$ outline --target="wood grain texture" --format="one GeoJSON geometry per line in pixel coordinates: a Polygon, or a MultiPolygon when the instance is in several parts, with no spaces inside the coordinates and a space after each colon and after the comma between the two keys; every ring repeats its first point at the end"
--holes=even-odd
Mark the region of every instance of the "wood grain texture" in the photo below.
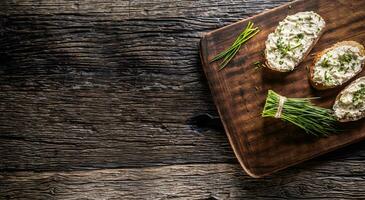
{"type": "Polygon", "coordinates": [[[10,170],[62,170],[111,167],[137,167],[181,163],[231,162],[235,159],[223,134],[215,132],[202,135],[191,128],[187,120],[198,113],[210,113],[217,115],[200,66],[198,44],[202,34],[208,31],[281,4],[286,1],[253,1],[240,5],[242,1],[232,1],[221,5],[220,1],[204,1],[198,2],[184,1],[172,3],[168,1],[37,1],[0,1],[0,44],[0,92],[0,159],[0,168],[10,170]]]}
{"type": "MultiPolygon", "coordinates": [[[[269,33],[273,32],[278,23],[288,15],[303,11],[313,11],[321,15],[326,21],[326,31],[312,51],[313,55],[339,41],[352,40],[365,43],[365,1],[347,1],[317,0],[307,1],[301,0],[242,21],[206,34],[201,41],[201,53],[204,70],[216,104],[232,146],[241,164],[248,174],[255,177],[260,177],[341,147],[365,139],[365,125],[363,120],[353,123],[346,124],[346,132],[328,137],[319,139],[303,134],[303,131],[291,125],[274,119],[262,118],[261,114],[269,88],[284,96],[291,97],[322,97],[316,103],[321,106],[331,107],[339,90],[340,89],[322,92],[315,91],[311,88],[308,80],[306,67],[312,62],[314,56],[308,56],[294,72],[283,74],[275,74],[265,70],[256,70],[252,63],[259,60],[264,61],[262,53],[264,49],[264,43],[269,33]],[[248,42],[225,69],[221,71],[217,71],[219,62],[209,63],[212,58],[230,45],[248,21],[253,21],[262,31],[248,42]]],[[[360,76],[365,75],[363,71],[360,76]]]]}
{"type": "Polygon", "coordinates": [[[256,196],[263,199],[284,198],[318,198],[327,196],[338,199],[363,197],[364,183],[365,145],[361,143],[292,168],[269,178],[256,180],[246,176],[239,166],[223,131],[205,127],[202,131],[193,127],[188,122],[195,114],[206,113],[218,116],[201,68],[198,52],[198,42],[204,33],[285,3],[290,0],[225,1],[217,0],[191,1],[143,0],[134,1],[106,0],[2,0],[0,6],[0,199],[212,199],[244,199],[256,196]]]}
{"type": "Polygon", "coordinates": [[[157,167],[152,167],[140,169],[112,169],[66,172],[45,172],[37,173],[31,172],[1,173],[0,177],[5,178],[4,186],[0,188],[0,198],[5,199],[9,197],[20,199],[72,199],[188,199],[209,199],[213,200],[230,199],[278,199],[282,198],[289,199],[362,199],[365,195],[365,178],[363,172],[363,165],[359,163],[351,163],[333,162],[325,167],[318,165],[309,164],[304,170],[299,168],[290,174],[283,173],[275,178],[255,179],[249,178],[241,169],[239,165],[227,164],[180,165],[157,167]],[[333,177],[333,171],[341,171],[343,172],[333,177]]]}

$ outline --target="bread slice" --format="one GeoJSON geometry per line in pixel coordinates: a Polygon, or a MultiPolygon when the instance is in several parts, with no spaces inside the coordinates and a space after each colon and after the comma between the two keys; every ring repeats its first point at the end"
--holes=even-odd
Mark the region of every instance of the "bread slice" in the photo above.
{"type": "Polygon", "coordinates": [[[365,117],[365,76],[364,76],[357,79],[350,84],[344,89],[340,92],[336,98],[335,102],[333,106],[334,113],[338,120],[341,122],[355,121],[365,117]]]}
{"type": "MultiPolygon", "coordinates": [[[[322,90],[334,88],[342,85],[350,81],[350,80],[361,72],[364,66],[364,59],[363,61],[359,60],[360,64],[360,66],[356,65],[356,70],[349,69],[349,73],[348,71],[346,76],[347,77],[342,80],[334,80],[339,82],[332,84],[326,84],[324,78],[320,79],[320,75],[319,74],[316,78],[315,76],[315,72],[316,68],[321,68],[320,63],[322,57],[326,56],[327,53],[332,51],[333,53],[333,50],[345,49],[347,47],[352,47],[358,49],[359,53],[358,53],[360,57],[356,57],[358,58],[356,59],[361,59],[361,57],[365,57],[365,51],[364,46],[359,43],[355,41],[343,41],[337,43],[331,47],[326,49],[322,51],[316,55],[312,64],[309,68],[308,73],[309,78],[311,85],[315,88],[319,90],[322,90]]],[[[331,66],[329,66],[327,70],[327,68],[322,68],[322,70],[330,72],[329,70],[331,66]]],[[[335,58],[337,59],[332,59],[335,60],[339,60],[339,58],[335,58]]],[[[337,66],[336,70],[339,67],[337,66]]],[[[332,70],[335,68],[331,68],[332,70]]]]}
{"type": "Polygon", "coordinates": [[[265,43],[265,51],[266,67],[271,70],[278,72],[289,72],[294,70],[304,59],[310,52],[313,47],[318,41],[324,32],[326,23],[321,16],[311,11],[301,12],[286,17],[283,21],[280,22],[274,33],[270,33],[265,43]]]}

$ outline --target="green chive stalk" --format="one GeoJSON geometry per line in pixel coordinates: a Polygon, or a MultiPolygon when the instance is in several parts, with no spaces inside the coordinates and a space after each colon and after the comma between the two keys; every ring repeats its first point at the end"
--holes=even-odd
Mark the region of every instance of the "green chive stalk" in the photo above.
{"type": "Polygon", "coordinates": [[[290,122],[299,127],[303,129],[306,133],[317,136],[327,136],[332,133],[341,132],[338,126],[338,122],[334,115],[332,110],[320,107],[314,105],[309,101],[314,98],[287,98],[282,105],[282,110],[279,118],[277,113],[278,111],[280,98],[285,98],[269,89],[268,94],[264,108],[262,112],[262,117],[275,117],[290,122]]]}
{"type": "Polygon", "coordinates": [[[212,59],[211,62],[214,62],[218,60],[223,59],[223,60],[219,65],[219,70],[221,70],[227,66],[227,65],[237,53],[240,49],[243,44],[244,44],[250,39],[254,36],[260,31],[258,28],[259,27],[253,28],[253,24],[254,25],[252,22],[248,22],[248,24],[246,27],[240,34],[236,39],[232,45],[227,49],[221,52],[212,59]]]}

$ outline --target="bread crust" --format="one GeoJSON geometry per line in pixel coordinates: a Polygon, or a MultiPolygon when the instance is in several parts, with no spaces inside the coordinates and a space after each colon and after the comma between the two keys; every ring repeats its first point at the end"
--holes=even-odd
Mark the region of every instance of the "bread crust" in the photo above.
{"type": "MultiPolygon", "coordinates": [[[[310,82],[310,83],[315,89],[319,90],[323,90],[335,88],[345,84],[349,82],[361,72],[362,71],[361,69],[358,73],[354,74],[353,78],[352,78],[345,82],[340,85],[330,86],[325,85],[320,83],[318,83],[313,80],[314,76],[314,69],[315,65],[320,59],[320,58],[328,52],[338,47],[343,46],[351,46],[356,47],[360,49],[360,54],[361,56],[365,56],[365,50],[363,45],[355,41],[341,41],[343,42],[339,42],[328,48],[320,52],[315,56],[313,61],[309,68],[308,73],[308,78],[310,82]]],[[[361,67],[363,70],[364,66],[364,63],[362,63],[361,67]]]]}
{"type": "Polygon", "coordinates": [[[266,50],[264,51],[265,57],[265,63],[268,69],[269,69],[276,72],[282,72],[280,73],[286,72],[290,72],[295,70],[300,64],[309,54],[318,41],[326,30],[326,25],[318,34],[318,36],[313,42],[308,49],[304,54],[301,59],[300,59],[298,63],[294,68],[293,70],[288,70],[282,69],[282,70],[274,68],[274,67],[269,64],[266,52],[266,50]]]}
{"type": "MultiPolygon", "coordinates": [[[[360,80],[365,79],[365,76],[363,76],[359,78],[352,82],[341,91],[337,96],[335,100],[335,103],[338,102],[342,95],[343,95],[344,91],[348,89],[351,85],[356,84],[356,83],[362,81],[360,80]]],[[[356,118],[352,118],[338,119],[338,121],[343,122],[357,121],[358,120],[364,117],[365,117],[365,112],[363,112],[360,116],[356,118]]]]}

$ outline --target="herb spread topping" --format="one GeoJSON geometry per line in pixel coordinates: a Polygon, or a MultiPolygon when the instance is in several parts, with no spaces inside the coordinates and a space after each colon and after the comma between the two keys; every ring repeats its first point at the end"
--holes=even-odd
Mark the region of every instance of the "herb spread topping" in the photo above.
{"type": "Polygon", "coordinates": [[[349,80],[362,69],[362,64],[365,58],[360,55],[360,51],[358,48],[348,45],[343,45],[345,46],[340,46],[333,49],[324,54],[315,64],[314,68],[313,81],[327,86],[335,86],[340,85],[349,80]]]}
{"type": "Polygon", "coordinates": [[[300,12],[293,15],[287,16],[284,20],[280,22],[274,33],[269,34],[268,38],[266,42],[266,48],[265,52],[268,62],[270,66],[281,71],[290,71],[294,69],[298,64],[320,33],[325,26],[325,21],[317,14],[311,11],[309,12],[300,12]]]}
{"type": "Polygon", "coordinates": [[[348,118],[355,119],[361,118],[361,117],[365,111],[365,77],[363,77],[358,79],[351,84],[344,90],[342,92],[340,97],[335,103],[333,107],[336,117],[340,119],[348,118]]]}

